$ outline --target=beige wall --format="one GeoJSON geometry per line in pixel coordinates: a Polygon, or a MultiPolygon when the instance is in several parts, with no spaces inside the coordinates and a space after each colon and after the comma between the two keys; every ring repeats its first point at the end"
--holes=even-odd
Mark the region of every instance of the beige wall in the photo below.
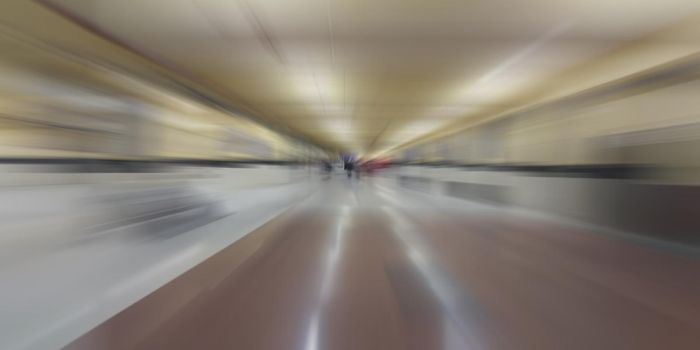
{"type": "MultiPolygon", "coordinates": [[[[676,173],[675,177],[695,177],[700,164],[697,150],[700,144],[700,80],[660,84],[645,88],[646,92],[628,90],[616,92],[615,96],[600,94],[582,103],[554,103],[515,116],[476,126],[446,138],[429,142],[421,148],[444,141],[450,144],[449,160],[460,163],[561,164],[590,164],[615,163],[654,164],[676,173]]],[[[416,160],[430,160],[425,156],[416,160]]]]}

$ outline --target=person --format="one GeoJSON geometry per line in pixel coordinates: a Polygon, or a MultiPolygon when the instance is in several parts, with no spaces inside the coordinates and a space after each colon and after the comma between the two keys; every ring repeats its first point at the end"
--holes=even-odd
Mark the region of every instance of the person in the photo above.
{"type": "Polygon", "coordinates": [[[344,162],[344,169],[347,173],[347,177],[349,178],[352,176],[352,172],[354,169],[354,164],[351,159],[350,161],[349,159],[344,162]]]}
{"type": "Polygon", "coordinates": [[[332,171],[333,171],[333,165],[328,161],[323,161],[323,170],[325,174],[324,179],[326,180],[330,179],[332,171]]]}

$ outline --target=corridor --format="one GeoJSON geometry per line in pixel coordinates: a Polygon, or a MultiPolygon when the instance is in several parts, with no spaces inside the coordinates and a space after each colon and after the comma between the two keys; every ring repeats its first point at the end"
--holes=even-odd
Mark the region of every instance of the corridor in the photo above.
{"type": "Polygon", "coordinates": [[[358,180],[338,176],[322,182],[310,196],[265,225],[73,342],[70,349],[333,349],[696,349],[700,327],[700,284],[697,279],[698,261],[688,253],[569,227],[554,221],[511,212],[503,208],[466,202],[403,189],[380,177],[364,177],[358,180]]]}

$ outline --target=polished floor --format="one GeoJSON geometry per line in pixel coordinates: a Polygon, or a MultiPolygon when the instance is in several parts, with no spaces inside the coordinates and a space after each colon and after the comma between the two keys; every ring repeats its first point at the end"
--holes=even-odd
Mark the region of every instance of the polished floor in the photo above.
{"type": "Polygon", "coordinates": [[[545,220],[513,214],[506,210],[400,189],[378,178],[348,179],[339,177],[323,182],[311,196],[268,223],[71,343],[68,349],[283,349],[287,350],[456,349],[700,349],[700,262],[693,252],[680,252],[545,220]]]}

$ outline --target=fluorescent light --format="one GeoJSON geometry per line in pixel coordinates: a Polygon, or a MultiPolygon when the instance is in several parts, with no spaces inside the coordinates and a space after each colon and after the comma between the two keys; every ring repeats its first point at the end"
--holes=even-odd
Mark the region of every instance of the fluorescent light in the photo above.
{"type": "Polygon", "coordinates": [[[433,119],[418,120],[410,123],[394,132],[393,134],[423,134],[428,133],[446,125],[452,120],[448,119],[439,119],[435,118],[433,119]]]}
{"type": "Polygon", "coordinates": [[[346,118],[333,118],[327,117],[322,119],[321,118],[321,123],[324,129],[331,131],[347,131],[351,130],[352,124],[350,119],[346,118]]]}
{"type": "Polygon", "coordinates": [[[312,72],[308,73],[301,73],[293,74],[292,85],[293,89],[308,105],[321,107],[315,112],[327,114],[330,106],[337,106],[338,98],[340,94],[339,84],[333,78],[331,74],[327,73],[321,73],[312,72]]]}
{"type": "Polygon", "coordinates": [[[471,103],[478,103],[482,101],[486,102],[509,95],[521,89],[535,77],[539,75],[534,72],[531,67],[526,70],[521,69],[515,70],[512,69],[518,65],[538,51],[554,39],[559,36],[571,27],[572,21],[565,21],[547,31],[527,46],[508,58],[479,78],[475,82],[470,81],[465,89],[459,89],[456,93],[456,100],[461,101],[467,101],[471,103]]]}

